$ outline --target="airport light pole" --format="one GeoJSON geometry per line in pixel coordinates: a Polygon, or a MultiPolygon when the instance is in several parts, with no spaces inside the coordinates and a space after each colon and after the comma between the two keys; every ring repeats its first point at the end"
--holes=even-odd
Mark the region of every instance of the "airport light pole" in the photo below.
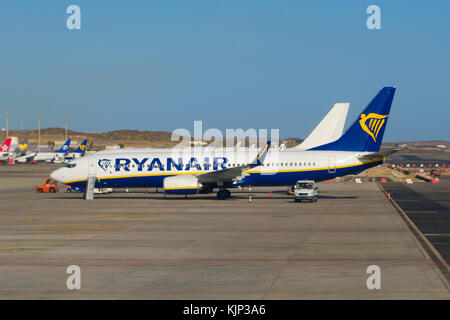
{"type": "Polygon", "coordinates": [[[42,116],[43,115],[39,114],[38,119],[38,152],[40,152],[41,139],[40,136],[40,126],[41,128],[40,124],[42,116]]]}
{"type": "Polygon", "coordinates": [[[68,121],[69,119],[66,115],[65,120],[65,140],[67,140],[67,135],[68,125],[68,121]]]}
{"type": "Polygon", "coordinates": [[[10,137],[9,136],[9,118],[10,110],[6,110],[6,138],[10,137]]]}

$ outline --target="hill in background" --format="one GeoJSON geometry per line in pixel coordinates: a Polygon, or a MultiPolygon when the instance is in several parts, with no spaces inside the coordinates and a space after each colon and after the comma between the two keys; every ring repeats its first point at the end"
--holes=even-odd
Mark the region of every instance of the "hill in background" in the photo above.
{"type": "MultiPolygon", "coordinates": [[[[119,145],[124,148],[137,147],[152,147],[157,148],[172,147],[178,144],[182,137],[178,137],[176,141],[171,140],[172,133],[165,131],[155,131],[123,130],[119,130],[97,133],[87,133],[70,130],[68,130],[67,136],[72,139],[72,147],[74,147],[84,139],[88,139],[88,150],[92,151],[105,149],[108,146],[115,146],[119,145]]],[[[401,151],[401,153],[440,154],[444,154],[448,155],[450,152],[450,141],[412,141],[410,142],[391,142],[383,143],[383,148],[392,148],[405,143],[407,144],[407,148],[401,151]]],[[[61,128],[47,128],[41,130],[41,145],[46,144],[60,146],[65,140],[65,129],[61,128]]],[[[34,145],[38,144],[38,130],[9,130],[10,136],[17,136],[21,142],[25,137],[29,137],[29,144],[34,145]]],[[[297,145],[303,141],[301,138],[287,138],[279,142],[284,143],[288,148],[297,145]]],[[[241,144],[247,146],[256,142],[247,140],[241,144]]]]}

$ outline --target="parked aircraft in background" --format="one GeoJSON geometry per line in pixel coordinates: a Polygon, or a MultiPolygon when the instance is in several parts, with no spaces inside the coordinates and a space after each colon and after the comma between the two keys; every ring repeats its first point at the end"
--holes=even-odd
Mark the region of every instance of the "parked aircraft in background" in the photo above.
{"type": "Polygon", "coordinates": [[[261,186],[292,185],[299,180],[307,180],[322,181],[345,175],[359,173],[369,168],[383,163],[386,157],[398,149],[380,152],[380,146],[382,141],[395,91],[394,87],[385,87],[377,94],[352,125],[338,140],[305,150],[269,150],[270,142],[259,152],[249,149],[242,151],[231,149],[208,149],[197,151],[194,147],[190,153],[182,152],[177,155],[176,150],[152,151],[145,150],[93,155],[71,161],[64,167],[52,172],[51,177],[63,183],[82,188],[86,188],[88,176],[95,176],[95,188],[114,187],[163,187],[165,193],[180,194],[193,194],[218,189],[217,199],[228,199],[231,195],[229,188],[241,186],[261,186]]]}
{"type": "Polygon", "coordinates": [[[18,145],[19,146],[15,149],[13,157],[14,157],[14,161],[16,161],[20,163],[24,163],[28,161],[32,160],[36,153],[29,152],[28,149],[28,137],[26,137],[22,143],[18,145]]]}
{"type": "Polygon", "coordinates": [[[77,149],[72,152],[69,152],[67,155],[66,153],[65,159],[70,160],[80,158],[84,155],[86,151],[87,139],[85,139],[78,147],[77,149]]]}
{"type": "Polygon", "coordinates": [[[10,155],[10,149],[12,138],[10,137],[6,139],[0,147],[0,161],[4,161],[9,159],[10,155]]]}
{"type": "Polygon", "coordinates": [[[38,161],[48,161],[46,162],[58,161],[63,160],[60,162],[64,161],[64,156],[68,153],[70,145],[71,139],[69,138],[58,151],[52,152],[39,152],[34,156],[33,160],[38,161]]]}

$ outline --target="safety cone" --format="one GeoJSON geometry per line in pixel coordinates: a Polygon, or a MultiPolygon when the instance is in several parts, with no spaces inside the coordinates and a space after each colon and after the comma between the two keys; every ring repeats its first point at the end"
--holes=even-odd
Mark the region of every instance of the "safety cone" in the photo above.
{"type": "Polygon", "coordinates": [[[270,190],[268,196],[270,199],[271,195],[271,191],[270,190]]]}
{"type": "Polygon", "coordinates": [[[9,165],[13,165],[14,164],[13,159],[12,157],[9,157],[8,163],[9,165]]]}
{"type": "Polygon", "coordinates": [[[252,203],[252,198],[250,194],[249,197],[249,203],[252,203]]]}
{"type": "Polygon", "coordinates": [[[388,200],[391,200],[391,197],[389,192],[388,195],[388,200]]]}

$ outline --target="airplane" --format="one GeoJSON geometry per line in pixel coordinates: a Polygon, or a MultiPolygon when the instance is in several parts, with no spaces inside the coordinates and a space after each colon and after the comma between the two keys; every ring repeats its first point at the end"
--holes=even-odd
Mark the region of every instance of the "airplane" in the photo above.
{"type": "Polygon", "coordinates": [[[15,150],[14,153],[19,156],[21,156],[25,155],[28,147],[28,137],[26,137],[23,142],[23,143],[18,145],[15,150]]]}
{"type": "Polygon", "coordinates": [[[82,157],[85,153],[86,151],[87,139],[85,139],[78,147],[77,149],[72,152],[68,153],[65,157],[65,159],[70,160],[71,160],[82,157]]]}
{"type": "Polygon", "coordinates": [[[232,197],[229,189],[242,186],[287,186],[295,184],[299,180],[307,180],[322,181],[350,174],[357,174],[369,168],[382,164],[387,156],[397,151],[396,149],[380,152],[381,145],[395,92],[395,87],[383,87],[355,121],[338,140],[305,150],[277,149],[270,149],[270,139],[261,151],[247,149],[243,151],[218,149],[187,153],[166,150],[158,152],[140,151],[94,155],[74,160],[51,173],[51,177],[62,183],[85,189],[89,176],[95,177],[95,188],[114,187],[162,187],[165,193],[186,195],[212,191],[217,188],[217,199],[222,200],[232,197]]]}
{"type": "Polygon", "coordinates": [[[27,161],[32,159],[35,155],[35,153],[32,153],[27,151],[28,147],[28,137],[26,137],[23,142],[24,143],[19,144],[14,151],[13,156],[14,161],[16,161],[20,163],[26,163],[27,161]]]}
{"type": "Polygon", "coordinates": [[[350,103],[336,103],[328,113],[314,129],[311,133],[303,142],[296,146],[289,149],[293,150],[305,150],[331,142],[335,141],[340,138],[343,132],[344,127],[350,103]]]}
{"type": "Polygon", "coordinates": [[[10,137],[6,139],[0,147],[0,161],[4,161],[9,159],[10,155],[10,149],[12,138],[10,137]]]}
{"type": "Polygon", "coordinates": [[[59,159],[63,159],[64,157],[67,153],[70,145],[71,139],[69,138],[58,151],[52,152],[37,152],[33,159],[33,160],[38,161],[44,161],[51,162],[59,159]]]}

